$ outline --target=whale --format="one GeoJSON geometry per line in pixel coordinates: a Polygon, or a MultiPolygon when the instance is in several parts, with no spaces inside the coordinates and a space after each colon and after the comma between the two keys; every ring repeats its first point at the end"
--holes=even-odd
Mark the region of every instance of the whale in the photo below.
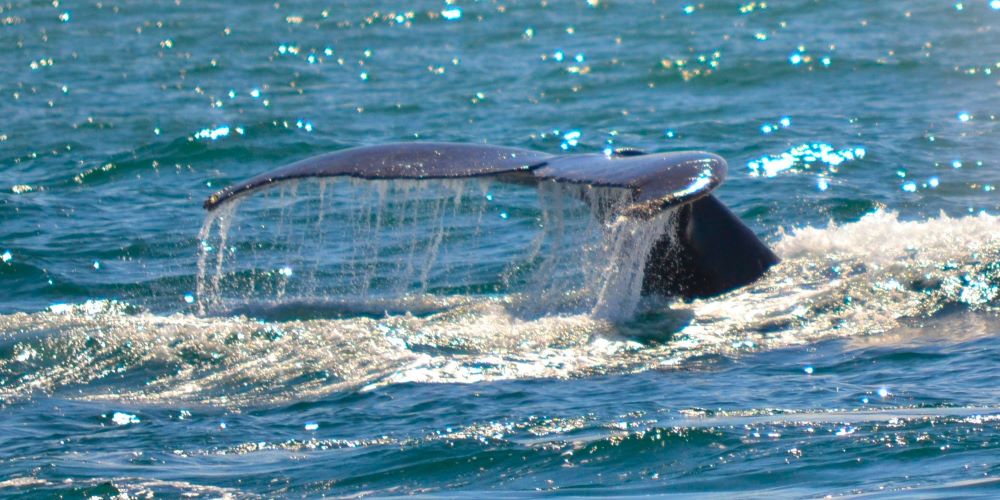
{"type": "Polygon", "coordinates": [[[410,179],[423,180],[489,177],[505,182],[536,185],[546,182],[578,184],[596,188],[618,188],[630,191],[630,202],[620,213],[626,216],[648,218],[666,210],[676,210],[676,223],[655,242],[645,264],[641,293],[696,299],[720,295],[753,283],[780,261],[776,254],[748,227],[713,194],[727,175],[727,163],[721,156],[705,151],[683,151],[650,153],[628,148],[599,153],[553,154],[526,149],[479,144],[426,142],[406,142],[348,148],[304,159],[233,184],[211,195],[202,205],[209,211],[274,184],[297,179],[324,177],[349,177],[374,180],[410,179]]]}

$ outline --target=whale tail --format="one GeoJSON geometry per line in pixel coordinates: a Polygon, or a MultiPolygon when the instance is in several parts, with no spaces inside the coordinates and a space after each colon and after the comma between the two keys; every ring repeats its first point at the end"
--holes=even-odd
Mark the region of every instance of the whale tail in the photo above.
{"type": "Polygon", "coordinates": [[[779,261],[778,257],[734,214],[713,195],[708,195],[678,207],[678,220],[674,227],[675,233],[664,235],[654,246],[646,263],[642,293],[684,297],[689,299],[715,296],[752,283],[779,261]]]}
{"type": "Polygon", "coordinates": [[[399,143],[347,149],[306,159],[235,184],[210,196],[203,205],[208,210],[213,210],[229,201],[275,183],[299,178],[344,176],[367,179],[440,179],[491,176],[511,182],[534,183],[548,181],[630,190],[632,202],[624,209],[624,215],[647,217],[670,208],[680,210],[673,234],[666,234],[655,244],[645,266],[643,292],[692,298],[718,295],[753,282],[780,259],[741,221],[710,193],[721,183],[727,172],[726,162],[718,155],[697,151],[646,154],[630,149],[604,154],[553,155],[523,149],[471,144],[437,143],[399,143]]]}

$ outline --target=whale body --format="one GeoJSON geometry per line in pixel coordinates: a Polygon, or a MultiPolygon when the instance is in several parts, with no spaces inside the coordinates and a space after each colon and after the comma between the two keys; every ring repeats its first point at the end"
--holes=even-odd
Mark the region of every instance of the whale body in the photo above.
{"type": "Polygon", "coordinates": [[[692,151],[647,154],[631,149],[618,150],[608,154],[597,153],[557,155],[517,148],[473,144],[414,142],[350,148],[305,159],[237,183],[213,194],[204,203],[205,210],[213,210],[234,199],[279,182],[302,178],[343,176],[367,179],[402,179],[425,180],[491,176],[502,181],[524,183],[559,182],[630,190],[632,203],[623,211],[629,216],[648,217],[671,207],[679,211],[674,234],[664,234],[654,246],[645,265],[643,293],[680,296],[688,299],[718,295],[754,282],[780,260],[765,244],[711,193],[725,178],[728,166],[722,157],[708,152],[692,151]]]}

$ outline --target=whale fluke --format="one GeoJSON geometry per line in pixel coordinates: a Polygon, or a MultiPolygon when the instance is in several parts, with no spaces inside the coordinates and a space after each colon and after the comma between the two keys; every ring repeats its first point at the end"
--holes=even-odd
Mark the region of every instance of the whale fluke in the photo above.
{"type": "Polygon", "coordinates": [[[728,170],[725,160],[712,153],[693,151],[646,154],[630,149],[604,154],[553,155],[524,149],[486,145],[429,143],[399,143],[352,148],[313,157],[259,175],[216,192],[204,202],[204,208],[211,211],[228,201],[281,181],[303,178],[344,176],[367,179],[441,179],[486,176],[517,182],[557,182],[626,189],[632,191],[632,204],[626,208],[626,215],[651,215],[671,207],[679,207],[680,217],[675,234],[664,235],[654,247],[646,264],[643,292],[695,298],[717,295],[753,282],[780,259],[710,192],[722,183],[728,170]]]}
{"type": "Polygon", "coordinates": [[[470,144],[448,143],[398,143],[351,148],[308,158],[262,174],[226,188],[214,194],[205,201],[204,208],[210,211],[230,199],[280,181],[310,177],[331,177],[342,176],[369,179],[438,179],[496,175],[528,170],[542,164],[554,156],[545,153],[515,148],[470,144]]]}

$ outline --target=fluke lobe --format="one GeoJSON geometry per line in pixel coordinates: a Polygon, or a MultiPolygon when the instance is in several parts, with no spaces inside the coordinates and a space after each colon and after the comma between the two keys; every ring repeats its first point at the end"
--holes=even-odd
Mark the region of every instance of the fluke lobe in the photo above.
{"type": "Polygon", "coordinates": [[[251,178],[218,191],[204,202],[204,207],[211,211],[230,200],[278,182],[301,178],[345,176],[366,179],[407,179],[422,180],[490,176],[502,181],[523,183],[558,182],[631,190],[633,203],[625,209],[626,215],[647,216],[672,207],[679,209],[676,234],[665,234],[655,245],[645,265],[643,293],[681,296],[688,299],[718,295],[753,282],[779,261],[778,257],[748,228],[711,193],[724,180],[728,164],[720,157],[709,152],[693,151],[647,154],[634,150],[618,150],[609,155],[600,153],[559,155],[515,148],[470,144],[417,142],[390,144],[352,148],[308,158],[251,178]]]}

